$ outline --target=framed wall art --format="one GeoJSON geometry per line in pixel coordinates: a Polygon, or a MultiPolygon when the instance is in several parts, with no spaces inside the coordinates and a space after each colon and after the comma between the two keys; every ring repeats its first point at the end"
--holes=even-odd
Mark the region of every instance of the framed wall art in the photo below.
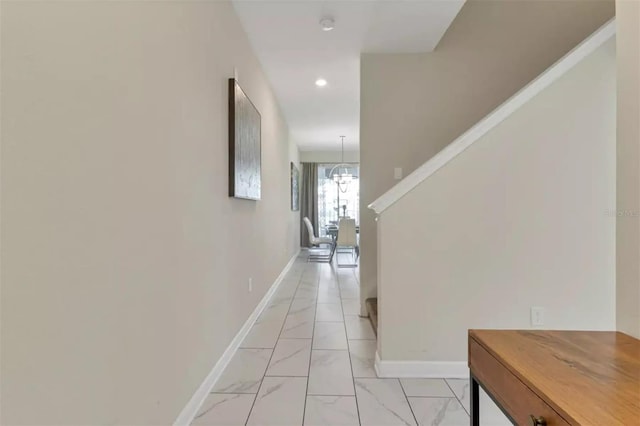
{"type": "Polygon", "coordinates": [[[228,87],[229,91],[229,196],[242,199],[261,200],[261,118],[260,113],[244,92],[235,79],[229,79],[228,87]]]}
{"type": "Polygon", "coordinates": [[[300,178],[299,171],[295,164],[292,161],[290,166],[291,172],[291,211],[299,211],[300,207],[300,178]]]}

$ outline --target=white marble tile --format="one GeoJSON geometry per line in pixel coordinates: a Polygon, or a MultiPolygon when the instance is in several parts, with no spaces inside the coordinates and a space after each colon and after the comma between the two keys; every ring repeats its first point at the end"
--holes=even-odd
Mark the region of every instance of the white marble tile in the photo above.
{"type": "Polygon", "coordinates": [[[202,426],[243,426],[246,422],[255,398],[255,394],[210,394],[207,397],[195,418],[191,424],[202,426]]]}
{"type": "Polygon", "coordinates": [[[357,280],[357,276],[359,273],[359,268],[341,268],[337,270],[338,276],[341,281],[345,280],[357,280]]]}
{"type": "Polygon", "coordinates": [[[359,300],[355,299],[343,299],[342,302],[344,315],[359,315],[360,313],[360,304],[359,300]]]}
{"type": "Polygon", "coordinates": [[[316,299],[318,290],[315,288],[299,286],[296,292],[294,297],[298,299],[300,298],[309,299],[316,299]]]}
{"type": "Polygon", "coordinates": [[[345,322],[347,333],[348,339],[375,339],[376,337],[371,324],[369,318],[363,318],[359,316],[355,315],[349,315],[345,317],[345,322]]]}
{"type": "Polygon", "coordinates": [[[314,331],[312,349],[335,349],[339,350],[344,349],[344,350],[348,349],[344,323],[340,322],[316,322],[314,331]]]}
{"type": "Polygon", "coordinates": [[[383,379],[363,378],[355,380],[357,402],[359,409],[361,424],[365,426],[400,425],[416,425],[415,421],[407,400],[397,379],[383,379]]]}
{"type": "Polygon", "coordinates": [[[285,277],[279,285],[276,294],[284,289],[288,289],[288,290],[292,289],[295,291],[300,281],[300,277],[285,277]]]}
{"type": "Polygon", "coordinates": [[[216,383],[212,391],[218,393],[256,393],[266,370],[272,351],[271,349],[238,349],[218,381],[216,383]]]}
{"type": "Polygon", "coordinates": [[[312,298],[304,299],[306,298],[295,298],[292,302],[289,309],[289,314],[292,314],[304,311],[315,313],[315,309],[317,300],[312,298]]]}
{"type": "Polygon", "coordinates": [[[291,302],[292,298],[276,298],[262,311],[256,322],[256,323],[272,321],[275,322],[279,321],[282,323],[288,312],[291,302]]]}
{"type": "Polygon", "coordinates": [[[456,398],[431,398],[409,397],[408,399],[419,426],[427,425],[442,426],[460,426],[469,424],[470,418],[462,406],[456,398]]]}
{"type": "Polygon", "coordinates": [[[293,298],[293,296],[283,295],[274,295],[269,302],[269,306],[290,305],[291,302],[293,298]]]}
{"type": "Polygon", "coordinates": [[[290,269],[290,270],[283,278],[281,284],[289,284],[289,283],[297,285],[300,281],[303,272],[298,267],[297,271],[296,269],[290,269]]]}
{"type": "Polygon", "coordinates": [[[359,299],[359,289],[356,285],[352,285],[344,286],[341,285],[341,291],[340,289],[342,299],[359,299]]]}
{"type": "Polygon", "coordinates": [[[428,379],[410,378],[408,379],[400,379],[401,384],[405,392],[408,397],[435,397],[451,398],[456,397],[447,384],[444,379],[428,379]]]}
{"type": "Polygon", "coordinates": [[[334,280],[328,279],[322,280],[322,278],[319,282],[318,287],[320,292],[331,293],[339,293],[339,289],[340,289],[338,282],[334,280]]]}
{"type": "Polygon", "coordinates": [[[321,276],[320,280],[319,281],[319,289],[332,289],[339,290],[339,284],[335,276],[321,276]]]}
{"type": "Polygon", "coordinates": [[[259,391],[247,423],[249,425],[260,425],[264,426],[271,425],[275,426],[292,425],[301,425],[303,421],[304,408],[305,402],[305,394],[307,383],[307,377],[265,377],[259,391]]]}
{"type": "Polygon", "coordinates": [[[353,274],[349,274],[345,275],[341,274],[343,271],[354,272],[344,269],[339,270],[340,275],[338,277],[338,281],[341,287],[342,286],[352,285],[356,285],[358,284],[358,280],[356,278],[353,274]]]}
{"type": "Polygon", "coordinates": [[[337,270],[338,275],[337,278],[340,285],[345,285],[358,284],[359,282],[355,275],[357,268],[341,268],[337,270]]]}
{"type": "Polygon", "coordinates": [[[318,303],[316,313],[316,321],[328,322],[342,322],[344,319],[342,311],[342,307],[340,303],[318,303]]]}
{"type": "Polygon", "coordinates": [[[284,339],[280,338],[277,343],[270,361],[266,374],[268,376],[307,376],[309,371],[309,366],[311,350],[311,339],[284,339]]]}
{"type": "Polygon", "coordinates": [[[297,283],[281,283],[274,295],[274,297],[288,297],[293,298],[297,289],[298,285],[297,283]]]}
{"type": "Polygon", "coordinates": [[[320,285],[319,282],[307,282],[303,281],[299,284],[298,289],[306,289],[315,290],[319,289],[320,285]]]}
{"type": "Polygon", "coordinates": [[[306,426],[359,426],[359,421],[355,397],[353,396],[320,396],[308,395],[306,401],[304,424],[306,426]]]}
{"type": "Polygon", "coordinates": [[[339,304],[341,301],[339,292],[327,292],[319,291],[317,296],[318,300],[318,303],[332,303],[339,304]]]}
{"type": "MultiPolygon", "coordinates": [[[[312,338],[314,329],[315,311],[315,303],[310,306],[294,309],[292,304],[291,312],[287,316],[279,338],[312,338]]],[[[307,299],[299,299],[303,301],[307,299]]]]}
{"type": "Polygon", "coordinates": [[[348,351],[332,350],[312,350],[308,390],[308,395],[354,395],[354,389],[348,351]]]}
{"type": "Polygon", "coordinates": [[[317,284],[319,280],[319,275],[317,271],[315,271],[305,270],[301,276],[300,283],[301,284],[317,284]]]}
{"type": "Polygon", "coordinates": [[[341,277],[351,277],[355,276],[355,270],[353,269],[339,269],[337,272],[337,274],[341,277]]]}
{"type": "Polygon", "coordinates": [[[349,265],[348,267],[351,269],[354,267],[350,265],[352,265],[357,264],[358,260],[353,252],[349,250],[345,250],[344,252],[338,252],[334,254],[335,262],[339,265],[349,265]]]}
{"type": "Polygon", "coordinates": [[[335,277],[329,276],[323,277],[325,276],[321,276],[319,283],[319,289],[334,290],[338,291],[339,289],[339,285],[335,277]]]}
{"type": "Polygon", "coordinates": [[[501,426],[510,426],[512,423],[481,387],[479,390],[479,399],[480,425],[501,426]]]}
{"type": "Polygon", "coordinates": [[[272,321],[266,321],[256,322],[252,327],[247,336],[240,346],[242,348],[274,348],[279,335],[282,328],[284,319],[282,320],[277,319],[272,321]]]}
{"type": "Polygon", "coordinates": [[[348,340],[349,348],[353,374],[356,378],[369,377],[373,378],[377,377],[374,367],[375,359],[375,354],[377,343],[375,340],[348,340]]]}
{"type": "Polygon", "coordinates": [[[334,265],[326,265],[326,267],[322,268],[318,271],[319,273],[318,275],[321,280],[336,280],[337,278],[337,274],[334,265]]]}
{"type": "Polygon", "coordinates": [[[470,384],[469,379],[445,379],[451,388],[455,395],[461,403],[467,412],[470,413],[470,384]]]}
{"type": "Polygon", "coordinates": [[[358,280],[355,274],[353,269],[341,269],[339,270],[338,271],[338,279],[341,285],[342,284],[357,284],[358,280]]]}

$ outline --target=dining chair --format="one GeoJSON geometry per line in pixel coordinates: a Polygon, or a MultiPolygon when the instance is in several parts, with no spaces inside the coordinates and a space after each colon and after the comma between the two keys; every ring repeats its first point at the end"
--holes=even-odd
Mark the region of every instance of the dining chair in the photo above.
{"type": "Polygon", "coordinates": [[[316,237],[315,235],[313,226],[311,222],[308,217],[304,217],[303,220],[307,229],[309,240],[311,246],[309,250],[308,262],[331,262],[333,255],[335,246],[334,241],[331,237],[316,237]],[[329,245],[329,254],[324,251],[321,253],[316,252],[312,249],[315,247],[319,248],[321,244],[329,245]]]}
{"type": "Polygon", "coordinates": [[[338,262],[337,260],[338,267],[357,267],[357,258],[359,254],[355,219],[343,218],[339,221],[337,241],[336,240],[335,249],[337,252],[339,248],[346,248],[350,249],[354,263],[348,264],[340,264],[338,254],[338,262]]]}

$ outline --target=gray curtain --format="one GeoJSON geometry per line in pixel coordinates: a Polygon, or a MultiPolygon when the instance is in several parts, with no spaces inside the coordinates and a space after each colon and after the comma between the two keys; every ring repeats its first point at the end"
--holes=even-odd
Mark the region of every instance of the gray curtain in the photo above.
{"type": "Polygon", "coordinates": [[[300,206],[301,228],[301,240],[300,238],[301,247],[309,247],[310,245],[307,229],[303,221],[303,217],[308,217],[313,225],[316,236],[318,236],[318,163],[308,163],[302,162],[301,194],[300,206]]]}

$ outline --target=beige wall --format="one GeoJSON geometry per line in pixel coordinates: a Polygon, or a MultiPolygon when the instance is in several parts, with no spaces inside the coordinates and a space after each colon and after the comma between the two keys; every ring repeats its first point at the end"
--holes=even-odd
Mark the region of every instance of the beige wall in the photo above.
{"type": "Polygon", "coordinates": [[[611,40],[518,110],[381,214],[378,224],[380,251],[379,345],[381,360],[465,361],[467,357],[467,329],[472,328],[530,328],[530,308],[537,305],[546,309],[544,329],[615,329],[615,204],[616,84],[615,41],[611,40]]]}
{"type": "Polygon", "coordinates": [[[640,338],[640,160],[640,3],[636,1],[618,0],[616,4],[617,25],[618,91],[618,126],[617,199],[617,325],[619,330],[640,338]]]}
{"type": "Polygon", "coordinates": [[[397,183],[393,178],[393,167],[402,167],[405,176],[422,164],[530,81],[613,16],[615,7],[612,1],[548,1],[530,0],[514,1],[468,0],[441,41],[435,52],[422,54],[363,54],[361,66],[361,248],[361,278],[363,299],[376,294],[376,231],[373,212],[365,207],[397,183]]]}
{"type": "Polygon", "coordinates": [[[297,160],[297,149],[289,144],[288,129],[268,83],[229,2],[129,1],[97,2],[2,2],[2,408],[2,424],[92,424],[164,425],[172,423],[298,247],[299,217],[289,209],[289,160],[297,160]],[[231,199],[227,196],[227,80],[236,70],[241,84],[262,114],[263,199],[259,202],[231,199]],[[253,277],[254,292],[248,293],[248,278],[253,277]]]}

